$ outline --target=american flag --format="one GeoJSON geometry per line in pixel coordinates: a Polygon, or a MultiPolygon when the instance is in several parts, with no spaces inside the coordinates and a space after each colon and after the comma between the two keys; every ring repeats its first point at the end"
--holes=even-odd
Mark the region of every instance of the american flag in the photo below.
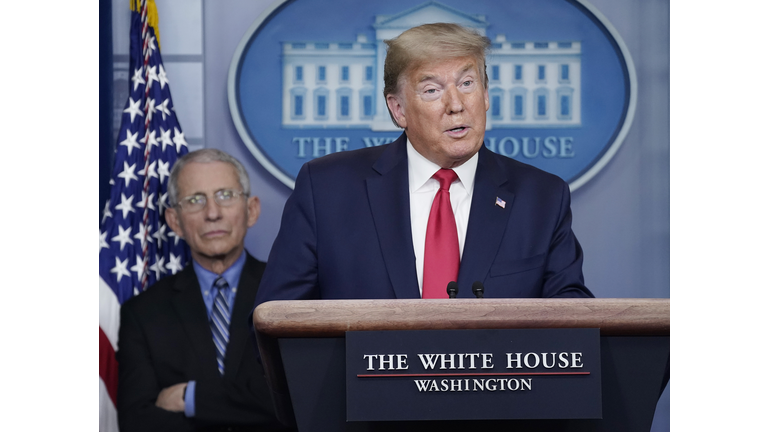
{"type": "Polygon", "coordinates": [[[100,432],[117,431],[116,401],[117,389],[117,364],[115,356],[118,334],[120,305],[166,275],[178,273],[191,257],[185,242],[177,237],[165,223],[164,211],[168,206],[167,186],[171,168],[177,159],[189,151],[175,113],[168,80],[161,58],[157,27],[157,14],[154,0],[131,0],[130,69],[132,74],[129,97],[122,116],[111,180],[110,198],[104,208],[100,224],[99,283],[100,315],[99,349],[100,363],[100,432]]]}

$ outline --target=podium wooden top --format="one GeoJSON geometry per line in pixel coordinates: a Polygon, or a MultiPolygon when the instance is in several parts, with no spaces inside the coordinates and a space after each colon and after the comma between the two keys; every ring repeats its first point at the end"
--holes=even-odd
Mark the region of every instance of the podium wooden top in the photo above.
{"type": "Polygon", "coordinates": [[[670,332],[670,299],[607,299],[456,299],[434,300],[415,299],[361,300],[300,300],[267,302],[255,309],[253,323],[258,332],[273,338],[290,337],[343,337],[346,331],[397,330],[573,328],[600,328],[603,336],[668,336],[670,332]]]}

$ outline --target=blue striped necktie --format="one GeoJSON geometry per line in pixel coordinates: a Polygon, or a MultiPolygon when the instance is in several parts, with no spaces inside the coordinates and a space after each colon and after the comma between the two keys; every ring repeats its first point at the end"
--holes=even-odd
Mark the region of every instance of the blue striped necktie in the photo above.
{"type": "Polygon", "coordinates": [[[214,341],[219,372],[222,376],[224,373],[224,362],[227,345],[229,340],[230,310],[227,298],[227,293],[229,289],[229,285],[223,277],[219,277],[214,282],[214,289],[218,292],[215,294],[211,317],[210,324],[214,341]]]}

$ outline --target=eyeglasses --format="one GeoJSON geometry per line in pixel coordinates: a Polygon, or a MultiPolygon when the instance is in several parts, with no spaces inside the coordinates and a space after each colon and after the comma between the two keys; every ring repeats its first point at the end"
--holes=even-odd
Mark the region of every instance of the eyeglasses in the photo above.
{"type": "MultiPolygon", "coordinates": [[[[206,206],[208,198],[205,194],[200,193],[185,197],[179,200],[178,205],[184,213],[193,213],[201,211],[206,206]]],[[[230,189],[223,189],[215,192],[214,194],[214,200],[219,206],[226,207],[232,206],[240,196],[244,196],[246,194],[241,191],[230,189]]]]}

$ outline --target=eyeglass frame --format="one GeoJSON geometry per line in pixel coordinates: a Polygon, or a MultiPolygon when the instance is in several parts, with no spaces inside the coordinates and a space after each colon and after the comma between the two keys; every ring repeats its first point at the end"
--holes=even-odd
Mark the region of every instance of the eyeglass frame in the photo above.
{"type": "MultiPolygon", "coordinates": [[[[207,194],[201,193],[190,195],[179,199],[178,202],[173,206],[179,208],[181,212],[189,214],[197,213],[205,208],[209,201],[207,194]],[[198,210],[190,210],[189,205],[195,205],[189,203],[189,200],[196,197],[202,197],[204,201],[198,210]],[[186,206],[181,203],[187,203],[187,206],[186,206]]],[[[235,204],[237,198],[243,196],[247,198],[246,193],[243,191],[235,189],[224,188],[218,190],[213,193],[213,201],[221,207],[229,207],[235,204]],[[219,199],[219,195],[224,192],[233,192],[232,200],[223,202],[226,204],[222,204],[219,199]]]]}

